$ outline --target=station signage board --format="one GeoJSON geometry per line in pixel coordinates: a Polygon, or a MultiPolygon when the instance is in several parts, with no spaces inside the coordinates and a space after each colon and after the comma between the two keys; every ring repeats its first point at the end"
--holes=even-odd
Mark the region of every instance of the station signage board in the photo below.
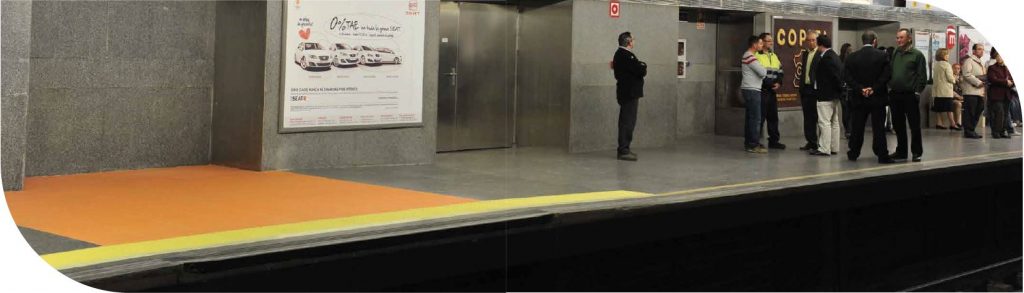
{"type": "Polygon", "coordinates": [[[784,74],[784,81],[776,92],[779,109],[788,108],[792,109],[800,107],[799,92],[799,87],[803,78],[803,73],[799,69],[802,63],[801,55],[808,32],[815,32],[826,35],[833,36],[833,26],[831,21],[823,21],[781,18],[773,18],[773,26],[774,50],[780,60],[784,74]]]}

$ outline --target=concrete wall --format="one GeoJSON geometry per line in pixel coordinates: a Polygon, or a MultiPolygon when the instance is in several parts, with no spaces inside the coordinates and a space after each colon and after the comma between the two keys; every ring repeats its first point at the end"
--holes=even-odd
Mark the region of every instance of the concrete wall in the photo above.
{"type": "Polygon", "coordinates": [[[259,170],[262,159],[263,114],[264,62],[251,62],[266,60],[267,1],[218,1],[216,5],[216,30],[213,116],[211,134],[211,155],[213,163],[253,170],[259,170]]]}
{"type": "Polygon", "coordinates": [[[519,47],[517,71],[516,144],[520,146],[550,146],[567,147],[569,130],[570,80],[572,48],[572,1],[547,1],[541,4],[532,3],[523,5],[520,16],[519,47]]]}
{"type": "Polygon", "coordinates": [[[439,36],[438,27],[439,1],[425,1],[426,5],[426,34],[423,94],[423,127],[395,129],[279,134],[279,110],[281,105],[282,11],[285,2],[267,2],[265,76],[263,115],[263,140],[261,169],[297,169],[320,168],[366,165],[403,164],[423,164],[432,162],[436,147],[437,85],[439,36]]]}
{"type": "Polygon", "coordinates": [[[704,29],[697,29],[695,14],[690,16],[693,21],[678,22],[679,38],[687,40],[686,54],[689,64],[686,78],[677,78],[677,88],[676,139],[683,139],[690,136],[714,133],[715,113],[715,85],[717,44],[716,39],[718,28],[713,15],[708,14],[704,29]]]}
{"type": "Polygon", "coordinates": [[[2,165],[2,184],[4,190],[18,190],[22,188],[25,169],[26,145],[26,117],[28,110],[29,92],[32,2],[28,1],[4,1],[2,5],[2,32],[0,36],[2,51],[0,55],[2,70],[0,74],[1,83],[0,104],[2,108],[2,120],[0,128],[2,147],[0,147],[0,165],[2,165]]]}
{"type": "Polygon", "coordinates": [[[27,176],[63,174],[109,170],[201,164],[209,163],[209,154],[214,38],[214,2],[142,1],[131,2],[77,1],[37,1],[32,3],[31,77],[28,128],[27,176]]]}
{"type": "Polygon", "coordinates": [[[676,77],[676,43],[678,39],[678,7],[630,3],[621,3],[621,18],[613,19],[608,16],[608,5],[607,1],[577,0],[573,3],[573,19],[572,91],[569,151],[580,152],[615,149],[617,145],[617,123],[619,107],[615,98],[615,80],[609,64],[617,47],[616,39],[620,32],[631,31],[636,39],[634,51],[638,58],[648,64],[648,73],[645,83],[645,97],[640,99],[637,123],[632,146],[636,148],[663,146],[675,141],[676,109],[679,82],[676,77]]]}

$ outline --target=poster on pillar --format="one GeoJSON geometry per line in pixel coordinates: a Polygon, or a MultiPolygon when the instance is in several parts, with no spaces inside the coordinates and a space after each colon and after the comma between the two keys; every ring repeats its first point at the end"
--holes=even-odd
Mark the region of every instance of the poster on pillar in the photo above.
{"type": "Polygon", "coordinates": [[[413,0],[347,1],[287,0],[283,42],[283,83],[279,133],[295,132],[414,127],[422,125],[425,16],[425,1],[413,0]]]}
{"type": "Polygon", "coordinates": [[[800,108],[799,95],[799,86],[804,74],[798,70],[802,62],[801,57],[808,31],[833,36],[832,21],[823,21],[792,19],[779,17],[774,17],[773,25],[774,50],[781,62],[784,75],[784,79],[777,91],[777,100],[779,109],[787,108],[793,110],[800,108]]]}

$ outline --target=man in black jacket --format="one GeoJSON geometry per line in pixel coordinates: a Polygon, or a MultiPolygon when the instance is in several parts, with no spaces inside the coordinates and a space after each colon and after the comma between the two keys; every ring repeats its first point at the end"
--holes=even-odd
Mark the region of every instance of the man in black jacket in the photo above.
{"type": "Polygon", "coordinates": [[[819,62],[813,65],[811,70],[815,76],[814,85],[817,95],[817,111],[818,121],[817,125],[818,139],[818,148],[809,154],[823,156],[835,155],[839,149],[840,130],[839,107],[839,101],[842,91],[841,65],[838,54],[833,50],[830,37],[826,35],[817,36],[818,49],[821,53],[819,62]]]}
{"type": "Polygon", "coordinates": [[[813,31],[809,31],[803,43],[805,48],[801,54],[800,65],[796,74],[800,97],[803,119],[804,132],[806,143],[800,150],[810,151],[817,149],[817,119],[816,94],[813,84],[814,75],[812,71],[818,61],[820,53],[817,49],[817,33],[813,31]]]}
{"type": "Polygon", "coordinates": [[[646,63],[640,61],[631,51],[633,47],[633,38],[629,32],[624,32],[618,36],[619,49],[614,54],[612,66],[616,81],[616,96],[620,109],[618,124],[618,143],[617,156],[618,160],[636,161],[638,156],[629,149],[632,139],[637,117],[638,103],[639,98],[643,96],[643,86],[647,68],[646,63]]]}
{"type": "Polygon", "coordinates": [[[850,54],[846,59],[844,68],[845,72],[844,76],[849,89],[849,104],[851,108],[851,126],[849,142],[848,159],[855,162],[859,156],[864,138],[866,119],[870,116],[873,134],[872,149],[879,163],[886,164],[895,162],[889,156],[885,132],[885,107],[888,99],[886,86],[891,76],[891,65],[886,52],[874,48],[877,44],[877,34],[872,31],[866,31],[862,36],[863,47],[859,50],[850,54]]]}

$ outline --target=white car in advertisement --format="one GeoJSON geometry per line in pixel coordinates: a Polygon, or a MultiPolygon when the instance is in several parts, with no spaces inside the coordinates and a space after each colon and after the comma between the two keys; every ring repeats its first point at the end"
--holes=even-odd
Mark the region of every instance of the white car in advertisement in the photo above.
{"type": "Polygon", "coordinates": [[[378,53],[380,57],[380,63],[398,64],[402,63],[401,62],[401,57],[396,54],[393,50],[386,48],[380,47],[374,48],[378,53]]]}
{"type": "Polygon", "coordinates": [[[380,54],[371,47],[363,45],[361,46],[357,46],[357,49],[360,53],[360,57],[359,64],[365,65],[376,64],[380,64],[381,59],[380,58],[380,54]]]}
{"type": "Polygon", "coordinates": [[[343,66],[355,66],[359,63],[360,59],[360,52],[354,47],[350,45],[342,43],[335,43],[329,49],[333,52],[333,57],[332,62],[334,66],[342,67],[343,66]]]}
{"type": "Polygon", "coordinates": [[[325,49],[321,44],[314,42],[301,42],[294,56],[294,60],[302,69],[319,68],[330,68],[332,64],[332,59],[331,52],[325,49]]]}

